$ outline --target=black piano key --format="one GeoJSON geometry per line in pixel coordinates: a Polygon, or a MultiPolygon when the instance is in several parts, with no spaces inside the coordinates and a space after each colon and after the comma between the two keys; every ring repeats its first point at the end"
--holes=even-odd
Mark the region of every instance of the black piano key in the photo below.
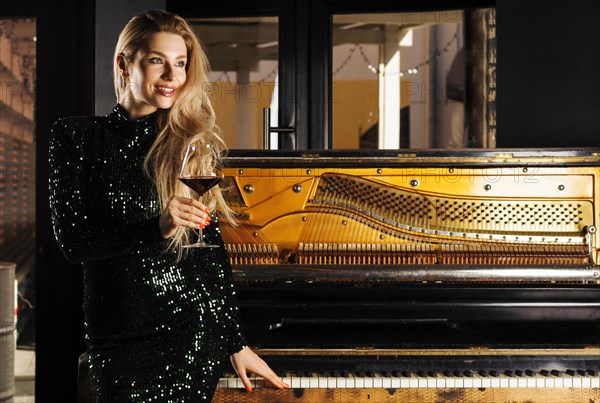
{"type": "Polygon", "coordinates": [[[513,377],[515,376],[514,372],[511,370],[505,370],[504,373],[506,376],[513,377]]]}
{"type": "Polygon", "coordinates": [[[359,370],[357,373],[359,377],[363,378],[367,376],[365,371],[363,370],[359,370]]]}
{"type": "Polygon", "coordinates": [[[589,369],[587,371],[589,375],[593,376],[594,377],[598,376],[598,372],[597,370],[589,369]]]}
{"type": "Polygon", "coordinates": [[[489,373],[492,377],[497,377],[499,376],[499,372],[496,370],[490,370],[489,373]]]}
{"type": "Polygon", "coordinates": [[[401,375],[400,371],[395,370],[393,371],[392,372],[392,376],[397,378],[401,376],[401,375]]]}
{"type": "Polygon", "coordinates": [[[488,377],[489,375],[488,371],[484,370],[480,370],[479,369],[478,374],[483,377],[488,377]]]}
{"type": "Polygon", "coordinates": [[[515,375],[519,377],[523,377],[525,373],[524,372],[523,370],[516,370],[515,373],[515,375]]]}
{"type": "Polygon", "coordinates": [[[427,371],[427,375],[430,377],[435,377],[438,375],[433,371],[427,371]]]}
{"type": "Polygon", "coordinates": [[[410,378],[411,376],[411,374],[407,371],[401,371],[401,376],[406,378],[410,378]]]}
{"type": "Polygon", "coordinates": [[[427,375],[425,371],[417,371],[417,376],[422,377],[426,377],[427,375]]]}
{"type": "Polygon", "coordinates": [[[443,375],[447,377],[451,377],[452,375],[451,371],[449,370],[444,370],[443,373],[443,375]]]}
{"type": "Polygon", "coordinates": [[[451,373],[456,377],[462,377],[462,373],[460,371],[456,370],[451,373]]]}
{"type": "Polygon", "coordinates": [[[527,376],[531,376],[532,377],[536,375],[536,372],[532,370],[528,370],[530,369],[526,370],[525,372],[527,376]]]}
{"type": "Polygon", "coordinates": [[[543,369],[545,370],[541,370],[540,373],[542,375],[547,377],[551,375],[550,371],[543,369]]]}
{"type": "Polygon", "coordinates": [[[586,375],[586,371],[584,370],[579,369],[578,371],[577,369],[577,374],[581,376],[585,376],[586,375]]]}
{"type": "Polygon", "coordinates": [[[557,370],[552,370],[551,373],[553,375],[559,377],[561,376],[561,371],[557,370]]]}
{"type": "Polygon", "coordinates": [[[467,377],[472,378],[474,375],[472,371],[470,370],[467,370],[463,371],[463,374],[467,377]]]}
{"type": "Polygon", "coordinates": [[[342,377],[347,378],[349,377],[349,371],[345,370],[342,370],[341,373],[342,377]]]}
{"type": "Polygon", "coordinates": [[[569,376],[575,376],[576,372],[575,370],[569,369],[565,371],[569,376]]]}

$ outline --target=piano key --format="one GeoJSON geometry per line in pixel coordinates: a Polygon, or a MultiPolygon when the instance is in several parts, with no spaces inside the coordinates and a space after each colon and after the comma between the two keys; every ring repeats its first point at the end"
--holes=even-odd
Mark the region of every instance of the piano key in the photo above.
{"type": "Polygon", "coordinates": [[[364,388],[365,386],[364,377],[357,374],[358,376],[355,377],[355,387],[358,388],[364,388]]]}
{"type": "Polygon", "coordinates": [[[319,376],[315,371],[309,379],[309,388],[319,388],[319,381],[320,377],[319,376]]]}

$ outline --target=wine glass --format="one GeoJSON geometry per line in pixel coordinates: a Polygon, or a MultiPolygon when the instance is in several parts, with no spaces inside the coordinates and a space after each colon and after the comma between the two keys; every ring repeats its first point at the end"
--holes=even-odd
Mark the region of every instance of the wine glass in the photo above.
{"type": "MultiPolygon", "coordinates": [[[[187,146],[178,179],[184,184],[197,193],[200,202],[202,202],[202,196],[209,190],[220,182],[223,178],[223,172],[214,166],[216,154],[212,146],[208,144],[191,143],[187,146]],[[208,162],[201,162],[208,158],[208,162]]],[[[211,244],[204,241],[203,236],[202,228],[198,228],[198,234],[199,234],[197,242],[182,247],[187,248],[218,248],[220,245],[211,244]]]]}

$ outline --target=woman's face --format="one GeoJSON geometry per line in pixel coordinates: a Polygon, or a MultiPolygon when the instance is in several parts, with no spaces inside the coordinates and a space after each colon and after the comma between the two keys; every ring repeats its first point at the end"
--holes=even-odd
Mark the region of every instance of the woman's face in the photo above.
{"type": "Polygon", "coordinates": [[[129,112],[131,120],[146,115],[158,110],[170,108],[179,94],[180,89],[186,81],[187,48],[182,37],[176,34],[160,32],[152,35],[145,46],[139,49],[131,62],[127,64],[127,69],[129,88],[121,104],[129,112]]]}

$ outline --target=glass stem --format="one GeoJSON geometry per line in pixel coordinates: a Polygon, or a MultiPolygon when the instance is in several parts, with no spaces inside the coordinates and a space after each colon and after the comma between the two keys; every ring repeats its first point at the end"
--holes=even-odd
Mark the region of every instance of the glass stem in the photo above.
{"type": "MultiPolygon", "coordinates": [[[[201,226],[198,229],[198,239],[196,243],[201,244],[199,243],[203,243],[203,230],[201,226]]],[[[199,195],[199,201],[202,205],[202,195],[199,195]]]]}

